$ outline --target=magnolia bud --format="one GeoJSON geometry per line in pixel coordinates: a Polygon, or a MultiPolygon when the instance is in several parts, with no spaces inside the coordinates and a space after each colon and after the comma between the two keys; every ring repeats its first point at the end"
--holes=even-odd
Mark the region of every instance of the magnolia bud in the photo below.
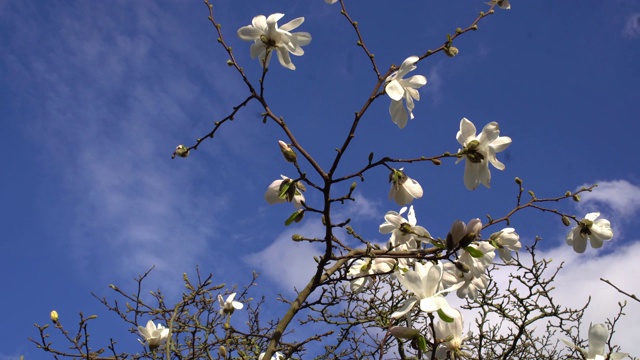
{"type": "Polygon", "coordinates": [[[566,226],[570,226],[571,224],[570,219],[566,216],[562,216],[562,223],[566,226]]]}
{"type": "Polygon", "coordinates": [[[290,162],[291,163],[295,163],[297,159],[297,155],[291,147],[281,140],[278,142],[282,153],[286,161],[290,162]]]}
{"type": "Polygon", "coordinates": [[[420,334],[418,330],[411,328],[399,326],[394,326],[390,329],[390,333],[394,336],[398,338],[407,339],[412,339],[416,338],[421,335],[420,334]]]}
{"type": "Polygon", "coordinates": [[[573,200],[577,202],[579,202],[581,199],[579,195],[575,194],[573,195],[572,196],[573,200]]]}
{"type": "Polygon", "coordinates": [[[189,150],[185,146],[181,144],[176,147],[176,149],[173,154],[172,158],[175,158],[175,156],[179,156],[180,157],[185,158],[189,156],[189,150]]]}
{"type": "Polygon", "coordinates": [[[226,359],[227,357],[227,351],[225,347],[224,346],[220,346],[218,352],[221,358],[226,359]]]}
{"type": "Polygon", "coordinates": [[[522,185],[523,182],[522,181],[518,176],[517,178],[516,176],[515,181],[518,185],[522,185]]]}
{"type": "Polygon", "coordinates": [[[57,323],[59,318],[57,311],[53,310],[52,312],[51,310],[50,316],[51,320],[53,323],[57,323]]]}
{"type": "Polygon", "coordinates": [[[449,46],[444,49],[446,55],[450,57],[455,57],[459,52],[458,48],[453,46],[449,46]]]}

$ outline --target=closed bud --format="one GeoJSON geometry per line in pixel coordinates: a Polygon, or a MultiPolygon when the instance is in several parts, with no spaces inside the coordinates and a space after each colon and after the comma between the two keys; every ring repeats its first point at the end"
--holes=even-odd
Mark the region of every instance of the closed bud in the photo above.
{"type": "Polygon", "coordinates": [[[535,199],[536,197],[534,192],[530,190],[529,189],[528,193],[531,197],[535,199]]]}
{"type": "Polygon", "coordinates": [[[398,338],[407,339],[414,339],[420,336],[420,334],[418,330],[411,328],[399,326],[394,326],[390,329],[390,333],[394,336],[398,338]]]}
{"type": "Polygon", "coordinates": [[[431,160],[434,165],[441,165],[442,161],[441,163],[441,160],[437,159],[433,159],[431,160]]]}
{"type": "Polygon", "coordinates": [[[566,197],[568,197],[572,195],[573,194],[569,191],[568,190],[565,194],[566,197]]]}
{"type": "Polygon", "coordinates": [[[570,219],[566,216],[562,216],[562,223],[566,226],[570,226],[571,224],[570,219]]]}
{"type": "Polygon", "coordinates": [[[579,195],[575,194],[573,195],[572,196],[573,200],[577,202],[578,202],[582,199],[581,198],[579,195]]]}
{"type": "Polygon", "coordinates": [[[175,158],[175,156],[185,158],[189,156],[189,152],[188,148],[181,144],[176,147],[176,149],[173,154],[172,158],[175,158]]]}
{"type": "Polygon", "coordinates": [[[97,319],[97,315],[91,315],[86,319],[89,320],[97,319]]]}
{"type": "Polygon", "coordinates": [[[55,324],[58,322],[59,317],[57,311],[53,310],[50,314],[51,321],[55,324]]]}
{"type": "Polygon", "coordinates": [[[450,57],[455,57],[459,52],[458,48],[453,46],[449,46],[444,49],[446,55],[450,57]]]}
{"type": "Polygon", "coordinates": [[[295,241],[300,241],[302,240],[302,236],[299,234],[296,234],[292,235],[292,240],[295,241]]]}
{"type": "Polygon", "coordinates": [[[515,180],[516,184],[521,185],[523,184],[522,180],[518,177],[516,177],[515,180]]]}
{"type": "Polygon", "coordinates": [[[357,183],[355,182],[353,182],[350,187],[350,193],[354,191],[357,185],[357,183]]]}
{"type": "Polygon", "coordinates": [[[455,267],[460,271],[464,273],[469,273],[471,269],[470,268],[468,265],[461,262],[455,261],[457,262],[454,262],[455,267]]]}
{"type": "Polygon", "coordinates": [[[226,359],[227,357],[227,351],[225,347],[224,346],[220,346],[218,352],[220,356],[222,359],[226,359]]]}
{"type": "Polygon", "coordinates": [[[282,153],[286,161],[291,163],[295,163],[297,159],[297,155],[294,151],[289,145],[284,142],[280,140],[279,143],[278,141],[282,153]]]}

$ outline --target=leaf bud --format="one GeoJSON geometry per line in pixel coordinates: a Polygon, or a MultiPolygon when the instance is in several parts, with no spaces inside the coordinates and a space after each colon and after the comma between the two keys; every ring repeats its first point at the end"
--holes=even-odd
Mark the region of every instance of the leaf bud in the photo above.
{"type": "Polygon", "coordinates": [[[97,315],[91,315],[86,319],[89,320],[97,319],[97,315]]]}
{"type": "Polygon", "coordinates": [[[279,140],[279,145],[282,153],[286,161],[291,163],[295,163],[297,159],[297,155],[291,147],[283,141],[279,140]]]}
{"type": "Polygon", "coordinates": [[[567,216],[563,215],[562,218],[562,223],[566,226],[570,226],[571,224],[570,220],[567,216]]]}
{"type": "Polygon", "coordinates": [[[59,317],[59,316],[57,312],[58,311],[52,310],[50,314],[51,321],[55,324],[57,324],[59,317]]]}
{"type": "Polygon", "coordinates": [[[177,146],[176,149],[173,154],[172,158],[175,158],[175,156],[179,156],[180,157],[185,158],[189,156],[189,152],[188,148],[181,144],[177,146]]]}
{"type": "Polygon", "coordinates": [[[534,192],[530,190],[529,189],[528,193],[531,197],[535,199],[536,197],[534,192]]]}
{"type": "Polygon", "coordinates": [[[459,52],[458,48],[453,46],[449,46],[444,49],[446,55],[450,57],[455,57],[459,52]]]}
{"type": "Polygon", "coordinates": [[[521,185],[523,184],[523,181],[518,177],[516,177],[515,180],[516,184],[521,185]]]}
{"type": "Polygon", "coordinates": [[[572,195],[571,191],[567,191],[564,195],[564,196],[568,197],[572,195]]]}
{"type": "Polygon", "coordinates": [[[581,198],[579,195],[575,194],[573,195],[572,196],[573,200],[577,202],[578,202],[582,199],[581,198]]]}
{"type": "Polygon", "coordinates": [[[357,183],[355,182],[353,182],[350,187],[350,193],[354,191],[357,185],[357,183]]]}
{"type": "Polygon", "coordinates": [[[304,238],[299,234],[293,234],[292,236],[292,240],[295,241],[300,241],[304,238]]]}
{"type": "Polygon", "coordinates": [[[437,159],[433,159],[431,160],[434,165],[440,165],[442,164],[441,160],[437,159]]]}

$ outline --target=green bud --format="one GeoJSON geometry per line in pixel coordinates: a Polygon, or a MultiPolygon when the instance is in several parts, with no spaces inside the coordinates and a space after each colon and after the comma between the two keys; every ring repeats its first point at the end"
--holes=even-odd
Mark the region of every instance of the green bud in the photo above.
{"type": "Polygon", "coordinates": [[[523,182],[522,181],[519,177],[516,177],[515,180],[516,184],[521,185],[522,185],[523,182]]]}
{"type": "Polygon", "coordinates": [[[350,187],[350,193],[354,191],[357,185],[357,183],[355,182],[353,182],[350,187]]]}
{"type": "Polygon", "coordinates": [[[229,59],[230,60],[227,60],[226,64],[229,66],[233,66],[233,61],[229,59]]]}
{"type": "Polygon", "coordinates": [[[572,196],[573,200],[577,202],[578,202],[582,199],[581,198],[579,195],[575,194],[573,195],[572,196]]]}
{"type": "Polygon", "coordinates": [[[571,224],[570,219],[566,216],[563,215],[562,218],[562,223],[566,226],[570,226],[571,224]]]}
{"type": "Polygon", "coordinates": [[[175,156],[179,156],[180,157],[185,158],[189,156],[189,152],[188,148],[181,144],[176,147],[176,149],[173,154],[172,158],[175,158],[175,156]]]}
{"type": "Polygon", "coordinates": [[[297,159],[297,155],[293,149],[287,144],[281,140],[278,142],[282,153],[286,161],[291,163],[295,163],[297,159]]]}
{"type": "Polygon", "coordinates": [[[453,46],[449,46],[444,49],[446,55],[450,57],[455,57],[459,52],[458,48],[453,46]]]}
{"type": "Polygon", "coordinates": [[[568,197],[572,195],[571,191],[567,191],[564,195],[564,196],[568,197]]]}
{"type": "Polygon", "coordinates": [[[295,241],[300,241],[304,238],[299,234],[295,234],[293,235],[292,236],[292,240],[295,241]]]}
{"type": "Polygon", "coordinates": [[[536,197],[534,192],[530,190],[529,189],[528,193],[531,197],[535,199],[536,197]]]}
{"type": "Polygon", "coordinates": [[[220,346],[218,352],[220,356],[222,359],[226,359],[227,357],[227,351],[225,347],[224,346],[220,346]]]}
{"type": "Polygon", "coordinates": [[[458,34],[462,33],[463,30],[459,27],[457,28],[456,28],[455,32],[458,34]]]}

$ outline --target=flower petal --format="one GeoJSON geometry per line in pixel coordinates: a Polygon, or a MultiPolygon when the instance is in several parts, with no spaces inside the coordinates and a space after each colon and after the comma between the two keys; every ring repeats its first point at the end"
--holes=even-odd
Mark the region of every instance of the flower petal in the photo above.
{"type": "Polygon", "coordinates": [[[403,98],[405,91],[399,81],[395,80],[393,80],[386,85],[385,90],[387,94],[392,100],[397,101],[401,100],[403,98]]]}
{"type": "Polygon", "coordinates": [[[473,123],[466,118],[462,118],[460,122],[460,129],[456,137],[457,141],[463,146],[466,146],[468,142],[475,138],[476,134],[476,129],[473,123]]]}
{"type": "Polygon", "coordinates": [[[407,125],[408,119],[408,115],[406,110],[401,101],[392,100],[389,109],[390,114],[393,122],[398,125],[398,127],[402,129],[407,125]]]}
{"type": "Polygon", "coordinates": [[[299,17],[297,18],[292,20],[287,23],[280,26],[280,30],[281,29],[285,31],[290,31],[297,28],[298,27],[305,21],[304,17],[299,17]]]}
{"type": "Polygon", "coordinates": [[[253,26],[249,25],[250,26],[245,26],[238,29],[237,33],[240,39],[248,41],[253,41],[260,38],[260,36],[264,34],[265,33],[261,30],[253,26]]]}

